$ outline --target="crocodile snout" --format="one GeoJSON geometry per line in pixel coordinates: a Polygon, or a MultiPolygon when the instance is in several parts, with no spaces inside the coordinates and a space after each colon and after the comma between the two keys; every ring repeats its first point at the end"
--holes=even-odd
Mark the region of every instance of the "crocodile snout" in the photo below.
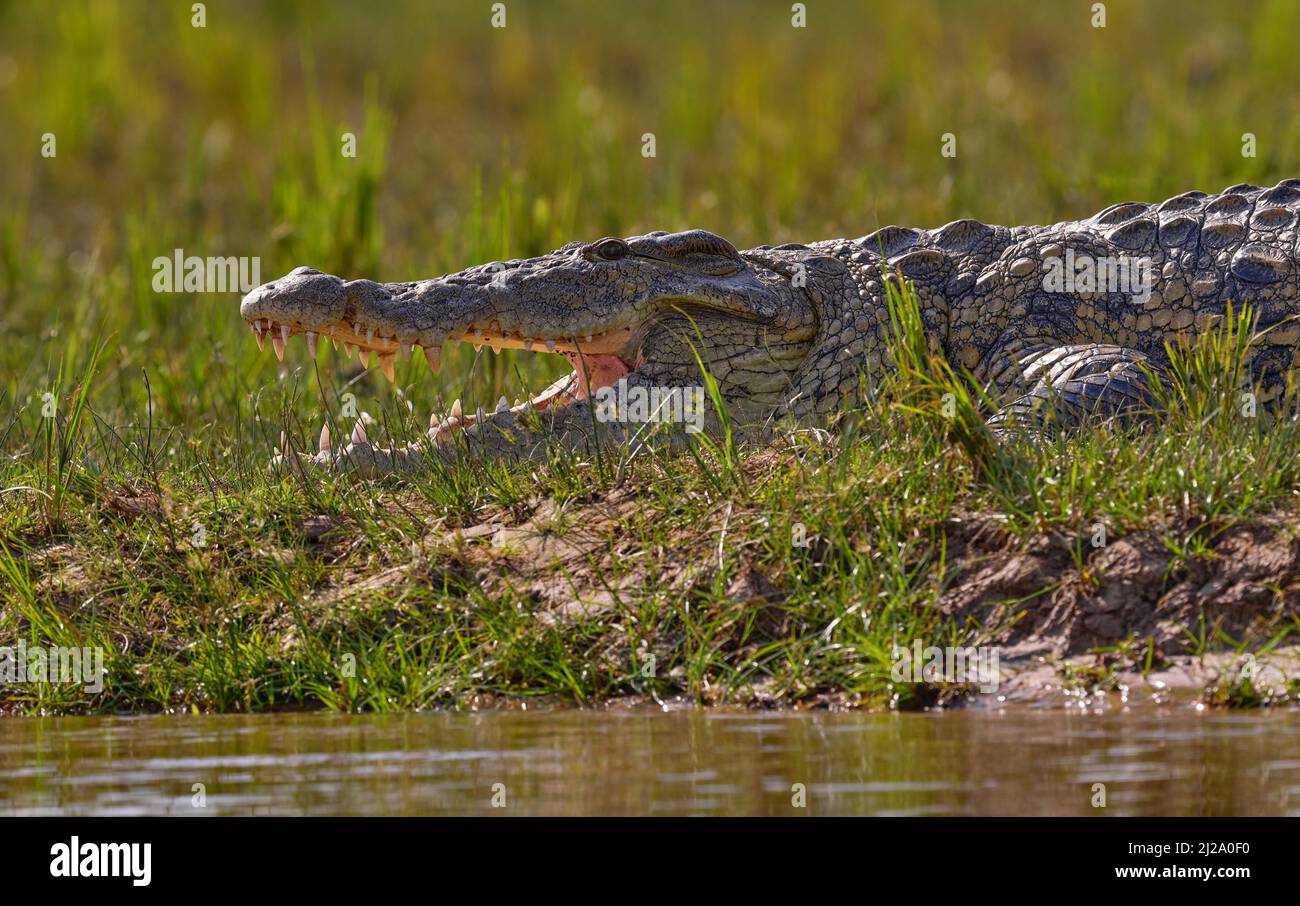
{"type": "Polygon", "coordinates": [[[301,329],[311,329],[341,320],[345,312],[348,295],[343,281],[339,278],[308,267],[299,267],[283,277],[254,289],[242,299],[240,309],[241,316],[250,323],[262,320],[295,326],[301,329]]]}

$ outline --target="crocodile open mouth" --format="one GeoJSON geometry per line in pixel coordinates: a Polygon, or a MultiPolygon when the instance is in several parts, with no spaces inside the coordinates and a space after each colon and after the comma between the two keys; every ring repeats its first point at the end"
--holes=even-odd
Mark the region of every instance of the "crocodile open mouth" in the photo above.
{"type": "MultiPolygon", "coordinates": [[[[632,332],[630,327],[617,328],[580,337],[542,338],[495,333],[491,325],[484,329],[472,327],[448,341],[471,343],[478,352],[486,345],[496,353],[508,348],[562,355],[570,362],[572,370],[530,399],[509,405],[503,396],[497,404],[496,411],[520,412],[529,408],[540,411],[582,400],[602,389],[611,386],[634,369],[624,352],[630,343],[632,332]]],[[[323,329],[309,330],[304,325],[259,318],[249,322],[261,350],[269,336],[277,358],[282,361],[289,339],[300,334],[304,336],[310,357],[315,358],[320,336],[326,336],[338,350],[340,344],[349,359],[355,351],[364,364],[366,356],[372,356],[391,383],[395,378],[395,364],[398,356],[409,356],[417,346],[421,349],[432,371],[438,372],[441,362],[441,345],[424,345],[397,337],[386,337],[361,323],[339,323],[323,329]]],[[[435,415],[431,420],[431,427],[468,427],[483,414],[464,414],[461,401],[456,399],[446,420],[435,415]]]]}

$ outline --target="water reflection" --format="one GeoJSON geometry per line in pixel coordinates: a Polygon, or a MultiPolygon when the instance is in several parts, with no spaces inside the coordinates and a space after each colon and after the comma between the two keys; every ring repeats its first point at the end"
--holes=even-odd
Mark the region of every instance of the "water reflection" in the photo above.
{"type": "Polygon", "coordinates": [[[1013,814],[1201,815],[1300,814],[1300,713],[1200,714],[1189,712],[1096,715],[1012,711],[909,715],[723,713],[635,711],[615,713],[561,711],[383,716],[292,715],[22,719],[0,720],[0,814],[158,814],[191,815],[354,814],[435,815],[990,815],[1013,814]],[[1107,786],[1105,811],[1090,806],[1096,782],[1107,786]],[[192,806],[194,783],[205,785],[206,808],[192,806]],[[792,807],[798,783],[806,790],[807,808],[792,807]],[[504,784],[505,808],[492,807],[496,784],[504,784]]]}

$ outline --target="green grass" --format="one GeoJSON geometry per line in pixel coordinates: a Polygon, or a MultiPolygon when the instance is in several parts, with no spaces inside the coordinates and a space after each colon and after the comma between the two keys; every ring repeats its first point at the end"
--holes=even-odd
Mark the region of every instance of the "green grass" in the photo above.
{"type": "MultiPolygon", "coordinates": [[[[436,379],[418,362],[399,364],[397,388],[327,350],[312,364],[297,343],[282,366],[257,347],[236,313],[238,295],[154,293],[152,260],[172,253],[260,256],[263,281],[306,263],[334,273],[398,281],[545,251],[577,238],[699,226],[717,230],[739,246],[861,235],[890,222],[932,227],[966,215],[1005,224],[1082,217],[1114,202],[1300,175],[1300,61],[1290,48],[1300,11],[1289,2],[1202,5],[1110,2],[1107,29],[1090,28],[1088,4],[810,4],[808,29],[791,29],[789,3],[759,3],[739,17],[731,3],[603,4],[510,2],[507,29],[490,29],[488,4],[208,3],[206,28],[191,28],[189,4],[0,3],[0,641],[104,646],[109,678],[98,697],[54,686],[0,691],[10,710],[265,709],[303,707],[388,710],[531,698],[588,705],[625,696],[690,696],[707,703],[917,707],[946,693],[888,679],[893,642],[978,643],[993,627],[940,606],[953,585],[955,526],[989,526],[1009,549],[1036,536],[1068,540],[1086,573],[1088,527],[1103,521],[1112,539],[1152,532],[1175,554],[1169,582],[1213,557],[1213,541],[1234,526],[1295,508],[1297,425],[1260,432],[1226,403],[1242,335],[1216,334],[1180,361],[1171,416],[1146,435],[1104,430],[1031,448],[990,442],[977,393],[917,341],[904,296],[898,299],[897,377],[828,439],[802,434],[771,450],[736,451],[725,438],[682,455],[448,469],[374,486],[273,474],[265,468],[282,434],[307,450],[325,420],[340,437],[349,393],[376,421],[371,437],[409,439],[456,396],[472,407],[547,384],[560,366],[525,354],[448,350],[436,379]],[[507,525],[501,549],[473,527],[507,525]],[[941,135],[957,135],[958,157],[940,156],[941,135]],[[1257,135],[1258,157],[1241,157],[1243,132],[1257,135]],[[342,133],[357,135],[357,158],[340,155],[342,133]],[[641,156],[645,132],[656,134],[657,157],[641,156]],[[56,136],[57,156],[40,155],[44,134],[56,136]]],[[[1211,645],[1215,614],[1188,634],[1211,645]]]]}

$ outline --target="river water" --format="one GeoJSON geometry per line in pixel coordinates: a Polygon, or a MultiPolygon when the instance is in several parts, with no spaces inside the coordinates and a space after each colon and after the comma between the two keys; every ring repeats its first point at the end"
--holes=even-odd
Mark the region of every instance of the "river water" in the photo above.
{"type": "Polygon", "coordinates": [[[703,712],[658,710],[437,713],[392,716],[311,714],[0,719],[0,815],[74,814],[79,815],[886,815],[1300,815],[1300,711],[1238,713],[1184,711],[1099,714],[1022,710],[907,714],[703,712]]]}

